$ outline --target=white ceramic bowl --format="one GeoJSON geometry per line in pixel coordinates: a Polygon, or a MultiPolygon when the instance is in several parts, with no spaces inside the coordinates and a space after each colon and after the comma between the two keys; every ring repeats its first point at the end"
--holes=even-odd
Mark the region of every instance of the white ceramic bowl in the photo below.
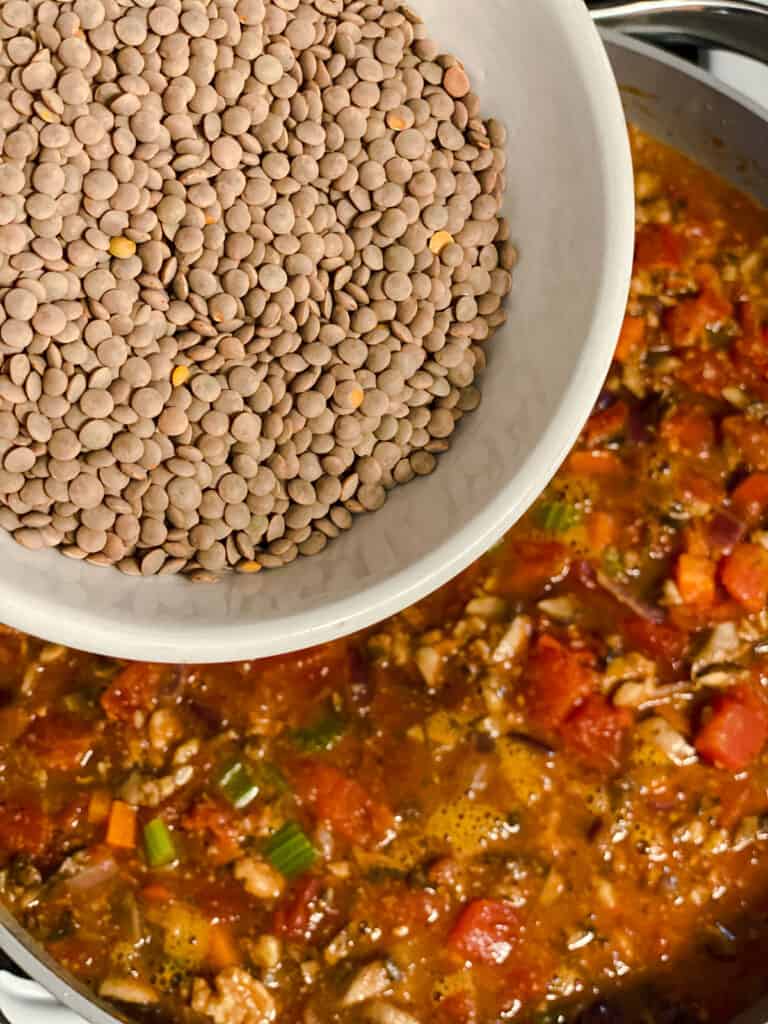
{"type": "Polygon", "coordinates": [[[396,490],[381,511],[359,518],[348,533],[330,544],[321,555],[254,576],[231,576],[216,585],[193,584],[178,577],[139,579],[67,559],[54,552],[27,552],[3,534],[0,538],[0,620],[47,639],[114,656],[160,661],[211,662],[276,654],[326,640],[380,620],[438,587],[487,549],[527,508],[554,473],[576,437],[602,384],[621,322],[630,272],[634,225],[631,165],[622,109],[610,67],[582,0],[413,0],[440,46],[465,61],[485,115],[503,119],[509,130],[506,212],[521,256],[509,305],[509,321],[491,340],[481,408],[461,423],[451,450],[440,458],[436,473],[396,490]]]}

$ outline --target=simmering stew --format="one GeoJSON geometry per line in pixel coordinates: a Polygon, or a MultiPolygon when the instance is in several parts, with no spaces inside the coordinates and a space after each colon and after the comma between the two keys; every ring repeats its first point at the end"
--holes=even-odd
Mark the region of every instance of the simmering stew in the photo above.
{"type": "Polygon", "coordinates": [[[221,666],[120,664],[6,631],[0,639],[0,893],[5,904],[60,963],[134,1018],[190,1024],[486,1024],[508,1020],[544,1022],[723,1022],[768,991],[768,609],[768,216],[710,175],[635,131],[638,207],[636,262],[628,311],[606,386],[575,450],[533,509],[502,543],[439,593],[361,635],[290,656],[221,666]]]}

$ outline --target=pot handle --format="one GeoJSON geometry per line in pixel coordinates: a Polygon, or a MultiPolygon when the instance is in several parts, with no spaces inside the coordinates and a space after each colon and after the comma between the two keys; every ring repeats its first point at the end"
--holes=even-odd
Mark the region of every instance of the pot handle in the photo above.
{"type": "Polygon", "coordinates": [[[725,48],[768,64],[768,4],[763,0],[631,0],[625,3],[612,0],[588,0],[587,5],[597,26],[615,28],[651,41],[680,42],[725,48]]]}

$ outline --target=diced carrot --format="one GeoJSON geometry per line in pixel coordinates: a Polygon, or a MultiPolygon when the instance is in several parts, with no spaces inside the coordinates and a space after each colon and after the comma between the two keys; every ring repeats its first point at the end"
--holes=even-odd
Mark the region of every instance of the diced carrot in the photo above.
{"type": "Polygon", "coordinates": [[[768,596],[768,550],[757,544],[743,543],[736,546],[730,555],[721,560],[721,580],[729,594],[750,612],[759,612],[765,607],[768,596]]]}
{"type": "Polygon", "coordinates": [[[633,355],[645,346],[646,322],[644,317],[626,315],[622,327],[615,351],[614,358],[619,362],[624,363],[633,355]]]}
{"type": "Polygon", "coordinates": [[[577,703],[591,692],[595,684],[595,676],[591,656],[588,652],[569,649],[547,633],[539,637],[529,657],[524,677],[526,685],[525,696],[528,715],[533,723],[545,730],[551,730],[559,727],[577,703]]]}
{"type": "Polygon", "coordinates": [[[763,518],[768,510],[768,473],[758,472],[750,475],[739,484],[731,494],[731,502],[738,515],[750,522],[756,522],[763,518]]]}
{"type": "Polygon", "coordinates": [[[665,417],[661,425],[660,434],[671,452],[704,458],[709,455],[715,441],[714,425],[710,416],[702,407],[694,406],[679,406],[665,417]]]}
{"type": "Polygon", "coordinates": [[[679,556],[676,569],[676,584],[682,600],[687,604],[696,605],[700,607],[708,607],[714,602],[716,593],[715,575],[716,571],[716,564],[708,558],[700,555],[683,553],[679,556]]]}
{"type": "Polygon", "coordinates": [[[131,806],[119,800],[114,800],[110,810],[106,838],[106,842],[111,846],[124,849],[131,849],[135,847],[136,841],[136,810],[131,806]]]}
{"type": "Polygon", "coordinates": [[[624,750],[627,731],[632,725],[633,718],[629,709],[613,707],[602,695],[592,694],[573,712],[561,726],[560,731],[565,747],[576,755],[581,761],[598,770],[605,771],[616,771],[620,766],[624,750]]]}
{"type": "Polygon", "coordinates": [[[709,558],[711,551],[711,546],[709,537],[706,530],[706,524],[699,519],[694,519],[683,529],[682,536],[684,544],[684,550],[686,554],[703,558],[709,558]]]}
{"type": "Polygon", "coordinates": [[[223,923],[216,923],[211,926],[209,933],[209,938],[207,954],[207,959],[212,969],[219,971],[241,963],[241,957],[231,927],[223,923]]]}
{"type": "Polygon", "coordinates": [[[149,903],[162,904],[171,901],[174,897],[173,892],[166,886],[158,882],[152,882],[141,889],[141,894],[142,899],[149,903]]]}
{"type": "Polygon", "coordinates": [[[617,533],[617,524],[615,518],[609,513],[601,511],[595,511],[588,516],[587,523],[587,532],[590,547],[594,553],[599,553],[615,542],[617,533]]]}
{"type": "Polygon", "coordinates": [[[475,899],[463,909],[448,935],[447,944],[454,951],[470,962],[500,965],[507,961],[520,934],[521,924],[518,912],[510,900],[475,899]]]}
{"type": "Polygon", "coordinates": [[[584,429],[584,437],[586,442],[590,447],[607,442],[621,434],[625,427],[628,415],[628,407],[624,401],[616,401],[611,405],[592,414],[589,419],[584,429]]]}
{"type": "Polygon", "coordinates": [[[88,821],[92,824],[100,824],[107,820],[109,815],[112,801],[109,791],[105,789],[97,789],[91,794],[88,807],[88,821]]]}
{"type": "Polygon", "coordinates": [[[620,458],[615,452],[603,450],[582,451],[573,451],[565,465],[566,470],[576,475],[588,476],[605,475],[612,475],[622,472],[623,464],[620,458]]]}
{"type": "Polygon", "coordinates": [[[636,235],[635,264],[638,270],[678,269],[681,265],[684,253],[684,240],[669,225],[655,224],[647,224],[639,228],[636,235]]]}
{"type": "Polygon", "coordinates": [[[696,736],[695,747],[702,757],[719,767],[738,772],[748,767],[761,751],[768,740],[768,707],[763,697],[750,687],[742,684],[726,694],[717,695],[710,706],[710,716],[696,736]]]}
{"type": "Polygon", "coordinates": [[[136,662],[130,664],[118,673],[101,696],[101,705],[109,718],[130,722],[137,710],[146,710],[150,708],[160,686],[166,667],[158,664],[136,662]]]}
{"type": "Polygon", "coordinates": [[[740,456],[743,462],[755,470],[768,470],[768,425],[739,416],[733,416],[724,418],[721,426],[726,439],[732,443],[734,449],[740,456]]]}

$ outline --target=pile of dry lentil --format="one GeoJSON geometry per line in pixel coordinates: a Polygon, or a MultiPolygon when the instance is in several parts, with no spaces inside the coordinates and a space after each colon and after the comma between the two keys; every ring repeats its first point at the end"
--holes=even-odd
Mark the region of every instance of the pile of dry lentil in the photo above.
{"type": "Polygon", "coordinates": [[[65,555],[139,574],[186,572],[203,579],[230,567],[250,572],[318,552],[359,513],[381,507],[390,488],[432,471],[458,420],[480,402],[475,378],[485,364],[484,343],[503,318],[514,255],[499,208],[504,182],[504,129],[497,121],[483,121],[462,64],[439,53],[417,17],[392,0],[376,3],[319,0],[0,0],[0,524],[27,548],[59,547],[65,555]]]}

